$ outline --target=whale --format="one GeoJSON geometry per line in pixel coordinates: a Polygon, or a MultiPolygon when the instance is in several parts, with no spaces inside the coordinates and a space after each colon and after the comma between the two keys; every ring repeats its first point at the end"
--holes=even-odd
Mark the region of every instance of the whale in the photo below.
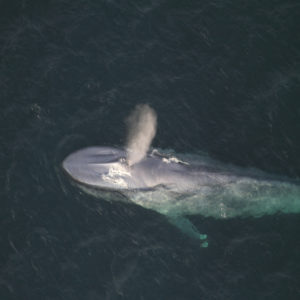
{"type": "Polygon", "coordinates": [[[260,217],[264,215],[279,213],[300,213],[300,180],[274,175],[252,168],[244,168],[224,163],[211,159],[206,155],[196,154],[177,154],[169,150],[154,149],[150,151],[139,161],[134,164],[129,164],[127,159],[129,150],[116,147],[104,147],[96,146],[81,149],[67,156],[62,163],[62,168],[76,185],[84,191],[91,194],[105,199],[130,202],[155,211],[165,216],[174,225],[187,235],[200,241],[202,247],[208,247],[208,238],[206,234],[200,232],[188,218],[192,215],[199,215],[221,219],[240,217],[260,217]]]}

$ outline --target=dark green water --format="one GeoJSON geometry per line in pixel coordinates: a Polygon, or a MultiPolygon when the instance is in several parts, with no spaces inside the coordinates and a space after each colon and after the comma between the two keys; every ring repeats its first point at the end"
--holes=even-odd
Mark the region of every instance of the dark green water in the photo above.
{"type": "Polygon", "coordinates": [[[181,299],[300,299],[300,215],[279,214],[257,218],[222,220],[194,216],[190,218],[200,231],[208,234],[210,245],[205,249],[170,225],[163,216],[137,206],[109,202],[83,194],[61,173],[60,163],[65,156],[80,147],[93,145],[118,146],[124,145],[126,128],[123,121],[137,103],[149,103],[158,113],[158,131],[153,146],[183,153],[205,152],[218,160],[238,165],[258,168],[271,173],[295,178],[300,177],[300,36],[300,1],[179,1],[175,0],[129,1],[68,1],[1,1],[0,5],[0,176],[0,299],[85,299],[181,299]]]}

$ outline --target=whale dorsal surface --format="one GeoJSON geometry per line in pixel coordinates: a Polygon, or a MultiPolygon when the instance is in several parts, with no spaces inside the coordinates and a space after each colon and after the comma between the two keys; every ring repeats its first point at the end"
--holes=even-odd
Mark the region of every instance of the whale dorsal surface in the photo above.
{"type": "Polygon", "coordinates": [[[149,154],[141,161],[131,166],[127,164],[125,150],[109,147],[89,147],[75,152],[67,157],[63,162],[63,168],[75,181],[83,185],[101,190],[118,191],[130,197],[132,201],[144,207],[156,210],[165,214],[200,214],[217,218],[225,218],[239,216],[259,216],[279,212],[300,212],[300,187],[299,180],[293,180],[270,175],[260,171],[251,169],[244,169],[224,164],[214,161],[207,163],[199,156],[194,156],[184,161],[172,156],[162,155],[155,151],[149,154]]]}

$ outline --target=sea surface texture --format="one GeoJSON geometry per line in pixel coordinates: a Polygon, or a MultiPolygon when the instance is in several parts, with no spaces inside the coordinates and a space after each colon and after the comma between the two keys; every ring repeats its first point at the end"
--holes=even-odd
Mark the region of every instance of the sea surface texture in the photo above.
{"type": "Polygon", "coordinates": [[[217,219],[195,215],[188,218],[200,231],[208,235],[209,248],[202,248],[198,242],[182,233],[162,215],[134,204],[111,202],[88,195],[73,185],[61,168],[61,162],[70,153],[82,147],[95,145],[121,147],[126,143],[126,126],[124,121],[137,104],[146,103],[157,112],[158,131],[151,147],[187,154],[204,154],[223,163],[260,169],[272,174],[295,179],[300,177],[300,0],[214,0],[210,1],[196,0],[52,0],[34,1],[0,0],[0,300],[7,300],[199,300],[300,299],[300,215],[280,213],[258,217],[217,219]]]}

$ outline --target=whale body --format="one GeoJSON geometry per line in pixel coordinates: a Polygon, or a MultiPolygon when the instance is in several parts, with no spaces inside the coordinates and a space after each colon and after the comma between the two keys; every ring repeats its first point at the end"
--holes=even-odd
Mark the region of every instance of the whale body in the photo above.
{"type": "MultiPolygon", "coordinates": [[[[176,156],[168,154],[162,154],[155,150],[150,153],[139,162],[129,167],[127,161],[127,152],[122,149],[107,147],[89,147],[75,152],[67,157],[62,164],[63,168],[83,190],[94,195],[102,195],[107,192],[114,196],[116,191],[130,201],[148,209],[154,210],[167,216],[168,220],[182,231],[192,237],[206,240],[206,235],[199,233],[197,229],[185,216],[199,214],[216,218],[226,218],[251,216],[256,217],[277,212],[290,213],[300,213],[300,183],[298,179],[293,180],[267,174],[261,171],[236,167],[211,160],[204,156],[194,155],[176,156]]],[[[207,247],[207,241],[202,241],[202,246],[207,247]]]]}

